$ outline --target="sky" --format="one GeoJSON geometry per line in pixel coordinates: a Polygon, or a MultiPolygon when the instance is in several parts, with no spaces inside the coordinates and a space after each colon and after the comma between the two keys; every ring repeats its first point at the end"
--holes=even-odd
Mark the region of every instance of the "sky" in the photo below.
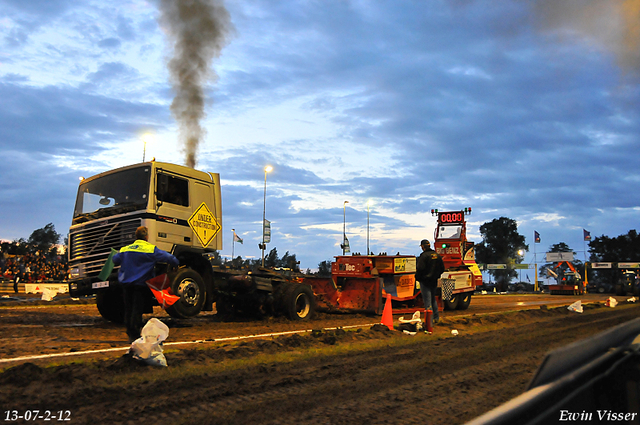
{"type": "MultiPolygon", "coordinates": [[[[528,246],[525,262],[539,261],[551,245],[564,242],[584,259],[583,228],[595,236],[617,236],[638,228],[640,181],[639,155],[640,99],[640,0],[489,1],[475,0],[305,1],[231,0],[215,3],[229,18],[218,49],[204,62],[209,71],[194,167],[222,175],[224,256],[260,257],[265,165],[274,167],[267,177],[266,218],[272,222],[272,240],[267,249],[296,255],[303,270],[341,254],[343,224],[353,252],[366,252],[367,216],[369,216],[370,251],[418,255],[420,239],[432,239],[436,221],[429,211],[473,208],[468,220],[469,240],[481,242],[480,225],[502,216],[515,220],[528,246]],[[232,244],[233,228],[244,242],[232,244]],[[541,234],[541,243],[533,244],[534,230],[541,234]]],[[[170,0],[75,1],[51,0],[0,0],[0,239],[28,238],[32,231],[51,223],[65,237],[70,225],[79,178],[148,159],[187,164],[180,126],[170,109],[177,93],[168,64],[174,54],[172,28],[160,11],[170,0]],[[147,132],[153,137],[145,146],[142,140],[147,132]]]]}

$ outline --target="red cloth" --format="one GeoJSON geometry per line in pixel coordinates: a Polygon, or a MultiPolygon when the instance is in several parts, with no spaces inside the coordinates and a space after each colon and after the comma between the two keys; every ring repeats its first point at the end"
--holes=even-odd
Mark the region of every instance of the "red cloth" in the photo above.
{"type": "Polygon", "coordinates": [[[169,306],[173,305],[174,303],[180,299],[180,297],[173,294],[170,287],[170,282],[166,273],[146,281],[146,283],[151,290],[160,305],[164,309],[169,306]]]}

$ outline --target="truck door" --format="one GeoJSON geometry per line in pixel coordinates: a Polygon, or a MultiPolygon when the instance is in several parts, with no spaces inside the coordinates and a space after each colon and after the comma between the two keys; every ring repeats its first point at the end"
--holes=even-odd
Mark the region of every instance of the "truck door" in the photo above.
{"type": "Polygon", "coordinates": [[[158,171],[156,181],[156,194],[158,206],[157,211],[156,233],[157,237],[156,242],[159,248],[164,249],[171,252],[174,245],[192,245],[193,233],[187,222],[192,212],[192,206],[190,200],[190,194],[189,181],[187,178],[164,171],[158,171]]]}

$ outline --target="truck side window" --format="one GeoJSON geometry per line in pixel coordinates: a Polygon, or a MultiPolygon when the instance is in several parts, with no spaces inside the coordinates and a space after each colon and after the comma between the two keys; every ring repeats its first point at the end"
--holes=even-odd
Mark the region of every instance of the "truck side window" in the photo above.
{"type": "Polygon", "coordinates": [[[157,197],[158,201],[184,206],[189,206],[188,180],[164,174],[158,174],[157,193],[157,197]]]}

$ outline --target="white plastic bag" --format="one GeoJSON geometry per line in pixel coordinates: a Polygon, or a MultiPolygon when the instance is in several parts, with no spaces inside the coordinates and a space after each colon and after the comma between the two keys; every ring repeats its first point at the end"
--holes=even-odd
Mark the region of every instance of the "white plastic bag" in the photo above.
{"type": "Polygon", "coordinates": [[[42,298],[41,299],[45,301],[50,301],[54,299],[58,293],[58,291],[59,290],[46,287],[44,287],[43,290],[42,298]]]}
{"type": "Polygon", "coordinates": [[[606,306],[614,308],[618,303],[616,299],[612,297],[609,297],[605,303],[606,306]]]}
{"type": "Polygon", "coordinates": [[[141,332],[141,337],[135,340],[131,345],[130,351],[136,359],[142,360],[151,365],[162,366],[167,366],[166,360],[161,344],[168,337],[169,331],[168,326],[156,318],[152,318],[146,323],[141,332]]]}
{"type": "Polygon", "coordinates": [[[568,305],[568,310],[577,312],[578,313],[582,313],[583,311],[583,307],[581,304],[581,300],[578,300],[570,305],[569,307],[568,305]]]}
{"type": "Polygon", "coordinates": [[[403,329],[404,332],[413,335],[417,332],[421,331],[423,328],[423,324],[420,317],[420,311],[415,311],[411,319],[407,320],[404,319],[404,316],[400,317],[399,320],[400,325],[399,328],[403,329]]]}

